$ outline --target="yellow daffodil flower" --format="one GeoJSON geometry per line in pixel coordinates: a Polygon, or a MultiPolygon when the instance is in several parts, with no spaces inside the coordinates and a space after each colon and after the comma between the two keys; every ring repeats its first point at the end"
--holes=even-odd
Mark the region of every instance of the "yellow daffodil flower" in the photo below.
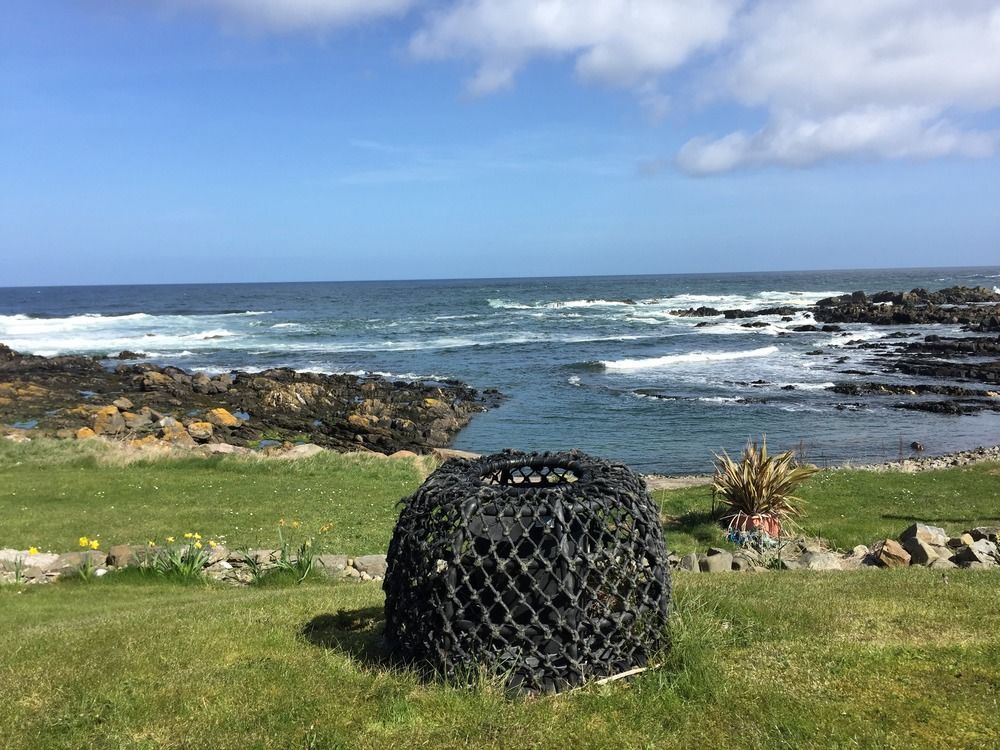
{"type": "Polygon", "coordinates": [[[193,538],[194,534],[190,532],[186,532],[183,536],[185,539],[189,539],[193,538]]]}
{"type": "Polygon", "coordinates": [[[37,555],[40,552],[37,548],[33,546],[29,548],[28,553],[29,556],[37,555]]]}
{"type": "Polygon", "coordinates": [[[210,548],[215,549],[218,545],[218,543],[214,540],[210,540],[209,539],[208,544],[210,548]]]}
{"type": "Polygon", "coordinates": [[[90,549],[95,550],[99,549],[100,545],[100,542],[96,539],[92,540],[91,540],[89,545],[90,549]]]}
{"type": "Polygon", "coordinates": [[[193,545],[195,549],[202,549],[203,545],[200,541],[196,541],[193,545]]]}
{"type": "Polygon", "coordinates": [[[200,534],[201,533],[195,533],[194,532],[193,537],[195,540],[199,540],[202,538],[200,534]]]}
{"type": "Polygon", "coordinates": [[[291,526],[293,529],[297,529],[301,526],[301,522],[297,520],[293,520],[295,521],[292,521],[291,526]]]}
{"type": "Polygon", "coordinates": [[[166,543],[171,544],[175,542],[175,538],[173,536],[170,536],[166,537],[166,543]]]}
{"type": "Polygon", "coordinates": [[[79,539],[79,546],[81,547],[85,547],[89,546],[90,542],[89,538],[85,536],[81,536],[79,539]]]}

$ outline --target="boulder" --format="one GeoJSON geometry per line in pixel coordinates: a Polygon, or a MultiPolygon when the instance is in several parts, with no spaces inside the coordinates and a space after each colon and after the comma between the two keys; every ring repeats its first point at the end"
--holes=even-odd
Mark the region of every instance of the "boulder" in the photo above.
{"type": "Polygon", "coordinates": [[[313,559],[313,570],[319,574],[330,577],[337,578],[345,577],[345,572],[348,567],[348,559],[347,555],[327,554],[316,555],[313,559]]]}
{"type": "Polygon", "coordinates": [[[972,544],[975,540],[970,533],[963,533],[959,537],[951,538],[947,541],[947,545],[949,548],[956,549],[972,544]]]}
{"type": "Polygon", "coordinates": [[[125,411],[121,414],[124,420],[127,428],[131,430],[137,430],[149,426],[152,422],[152,415],[148,409],[144,409],[137,413],[125,411]]]}
{"type": "Polygon", "coordinates": [[[214,426],[212,423],[205,421],[197,421],[187,424],[187,433],[194,439],[202,442],[210,440],[213,436],[214,426]]]}
{"type": "Polygon", "coordinates": [[[908,540],[914,539],[929,545],[934,545],[939,546],[946,545],[949,537],[946,531],[942,528],[928,525],[919,522],[913,524],[900,534],[899,540],[905,547],[908,540]]]}
{"type": "Polygon", "coordinates": [[[688,553],[681,558],[680,565],[680,569],[691,572],[700,572],[699,557],[696,553],[688,553]]]}
{"type": "Polygon", "coordinates": [[[109,435],[120,434],[126,432],[126,425],[124,420],[117,407],[110,405],[100,409],[94,414],[93,423],[93,430],[96,434],[109,435]]]}
{"type": "Polygon", "coordinates": [[[842,570],[841,560],[834,553],[823,551],[807,551],[800,557],[800,561],[806,569],[811,570],[827,571],[832,570],[842,570]]]}
{"type": "Polygon", "coordinates": [[[75,438],[79,440],[92,439],[97,437],[96,432],[92,429],[88,427],[82,427],[75,432],[75,438]]]}
{"type": "Polygon", "coordinates": [[[958,549],[952,559],[953,562],[963,566],[967,566],[972,563],[979,563],[984,566],[991,567],[997,565],[1000,554],[996,544],[985,539],[981,539],[958,549]]]}
{"type": "Polygon", "coordinates": [[[699,567],[701,572],[712,573],[731,572],[733,569],[733,556],[729,551],[718,548],[711,548],[705,556],[699,556],[699,567]]]}
{"type": "Polygon", "coordinates": [[[903,547],[911,555],[910,564],[928,566],[940,557],[935,547],[916,537],[907,538],[903,543],[903,547]]]}
{"type": "Polygon", "coordinates": [[[910,555],[896,540],[888,539],[884,539],[874,545],[873,552],[875,558],[880,566],[891,568],[908,566],[910,563],[910,555]]]}
{"type": "Polygon", "coordinates": [[[206,414],[206,420],[216,426],[231,428],[237,428],[241,426],[243,422],[224,408],[219,407],[209,410],[206,414]]]}
{"type": "Polygon", "coordinates": [[[88,564],[94,568],[104,566],[107,562],[107,556],[105,552],[98,550],[86,550],[82,551],[65,553],[61,555],[50,565],[46,568],[47,572],[63,572],[69,570],[76,570],[88,564]]]}
{"type": "Polygon", "coordinates": [[[112,402],[113,406],[115,406],[119,411],[123,412],[128,411],[134,408],[133,402],[127,398],[121,397],[112,402]]]}
{"type": "Polygon", "coordinates": [[[132,546],[123,544],[113,546],[108,549],[107,560],[107,564],[120,568],[129,567],[138,567],[145,559],[148,548],[136,548],[132,546]]]}
{"type": "Polygon", "coordinates": [[[978,541],[984,539],[995,543],[1000,541],[1000,527],[994,526],[989,527],[977,527],[966,532],[974,541],[978,541]]]}
{"type": "Polygon", "coordinates": [[[193,446],[195,441],[181,423],[173,417],[165,417],[156,423],[160,429],[160,436],[163,441],[171,444],[185,446],[193,446]]]}

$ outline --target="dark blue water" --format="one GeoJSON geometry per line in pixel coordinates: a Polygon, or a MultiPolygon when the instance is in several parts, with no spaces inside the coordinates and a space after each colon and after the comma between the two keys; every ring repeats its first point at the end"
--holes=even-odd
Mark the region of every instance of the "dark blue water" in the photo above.
{"type": "MultiPolygon", "coordinates": [[[[503,406],[474,420],[455,446],[484,452],[511,446],[532,450],[575,447],[626,461],[644,471],[687,472],[708,469],[713,451],[738,449],[748,436],[766,432],[773,448],[800,446],[820,463],[894,458],[915,439],[935,453],[1000,442],[1000,413],[961,417],[931,415],[892,409],[890,401],[857,403],[824,389],[835,381],[890,379],[844,374],[845,368],[876,372],[871,354],[844,347],[847,341],[879,339],[890,330],[848,325],[849,335],[790,332],[790,327],[811,321],[800,312],[790,322],[766,316],[764,328],[742,328],[743,321],[676,317],[670,310],[701,306],[753,309],[781,305],[804,307],[822,297],[850,291],[1000,285],[1000,267],[984,268],[399,282],[12,288],[0,289],[0,342],[27,352],[109,354],[125,349],[148,353],[150,360],[196,370],[261,369],[278,366],[327,372],[381,373],[394,377],[430,379],[458,378],[480,388],[496,387],[510,397],[503,406]]],[[[905,331],[961,335],[951,326],[912,326],[905,331]]]]}

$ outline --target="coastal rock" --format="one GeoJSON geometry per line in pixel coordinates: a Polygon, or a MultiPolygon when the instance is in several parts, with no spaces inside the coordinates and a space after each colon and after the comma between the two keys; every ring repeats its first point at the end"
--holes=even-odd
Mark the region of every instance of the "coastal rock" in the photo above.
{"type": "Polygon", "coordinates": [[[208,411],[205,416],[206,421],[216,426],[231,428],[239,428],[242,424],[242,420],[236,417],[223,407],[218,407],[208,411]]]}
{"type": "Polygon", "coordinates": [[[92,427],[96,434],[105,435],[116,435],[126,432],[126,424],[117,407],[111,405],[99,409],[94,416],[92,427]]]}
{"type": "Polygon", "coordinates": [[[314,557],[313,562],[313,570],[319,574],[329,577],[340,578],[345,576],[345,570],[347,569],[349,560],[346,555],[326,554],[322,554],[314,557]]]}
{"type": "Polygon", "coordinates": [[[214,427],[212,423],[205,421],[196,421],[187,424],[187,431],[191,438],[202,442],[210,440],[213,435],[214,427]]]}
{"type": "Polygon", "coordinates": [[[97,437],[97,433],[92,429],[88,427],[82,427],[75,432],[75,438],[79,440],[91,439],[97,437]]]}

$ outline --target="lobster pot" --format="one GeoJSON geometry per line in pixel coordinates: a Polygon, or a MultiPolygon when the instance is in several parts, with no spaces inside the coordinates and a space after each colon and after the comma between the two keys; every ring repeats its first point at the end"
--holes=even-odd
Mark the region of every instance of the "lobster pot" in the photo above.
{"type": "Polygon", "coordinates": [[[641,478],[626,467],[578,452],[531,454],[507,451],[475,460],[451,459],[430,476],[414,495],[404,500],[390,547],[385,579],[386,645],[397,658],[422,665],[453,679],[471,679],[483,669],[504,676],[509,687],[522,692],[556,692],[587,681],[646,665],[650,655],[663,646],[672,590],[658,511],[641,478]]]}

